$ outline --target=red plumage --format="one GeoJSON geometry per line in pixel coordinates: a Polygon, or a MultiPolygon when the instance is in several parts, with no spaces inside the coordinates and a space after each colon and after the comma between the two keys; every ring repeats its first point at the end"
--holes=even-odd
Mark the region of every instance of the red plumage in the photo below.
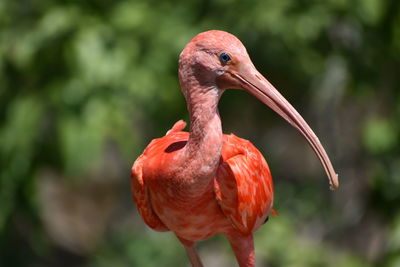
{"type": "Polygon", "coordinates": [[[201,197],[192,199],[186,197],[183,202],[178,196],[182,194],[182,188],[172,179],[167,179],[163,176],[158,175],[158,162],[167,162],[174,164],[173,158],[175,153],[185,146],[190,133],[181,131],[185,124],[180,121],[163,137],[152,141],[141,156],[137,159],[132,169],[131,183],[133,195],[139,211],[147,225],[157,231],[165,231],[169,230],[167,225],[171,225],[177,235],[188,240],[202,240],[218,233],[227,233],[231,231],[239,231],[245,234],[249,234],[255,230],[264,222],[272,207],[273,199],[273,192],[272,179],[267,163],[260,152],[248,141],[240,138],[232,134],[223,136],[222,153],[216,175],[201,197]],[[205,220],[199,220],[188,215],[187,206],[194,215],[201,214],[205,220]],[[149,174],[143,178],[143,170],[145,164],[149,174]],[[161,221],[155,210],[162,214],[167,214],[161,221]],[[152,194],[156,195],[150,200],[152,194]]]}

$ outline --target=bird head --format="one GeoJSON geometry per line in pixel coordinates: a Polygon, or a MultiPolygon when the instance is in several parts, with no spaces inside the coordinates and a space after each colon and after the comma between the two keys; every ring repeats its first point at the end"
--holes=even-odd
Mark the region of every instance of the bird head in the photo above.
{"type": "MultiPolygon", "coordinates": [[[[198,34],[188,43],[180,55],[179,64],[179,75],[181,83],[194,82],[210,90],[216,90],[223,91],[227,89],[241,89],[253,95],[273,110],[287,121],[304,136],[320,160],[328,176],[331,188],[335,189],[339,186],[338,177],[334,170],[328,155],[313,131],[298,112],[294,108],[263,75],[258,72],[251,60],[244,46],[238,38],[231,34],[223,31],[212,30],[198,34]]],[[[189,93],[184,91],[185,95],[189,93]]]]}

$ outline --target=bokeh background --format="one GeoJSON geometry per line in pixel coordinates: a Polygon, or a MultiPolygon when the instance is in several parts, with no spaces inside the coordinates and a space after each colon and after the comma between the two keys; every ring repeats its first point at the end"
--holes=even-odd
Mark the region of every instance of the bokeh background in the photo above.
{"type": "MultiPolygon", "coordinates": [[[[138,215],[130,196],[129,178],[131,165],[151,139],[161,136],[180,118],[188,120],[185,103],[180,91],[177,76],[177,62],[180,51],[193,36],[204,30],[217,29],[229,31],[242,40],[257,67],[305,117],[325,146],[339,175],[341,186],[336,192],[330,191],[322,166],[301,136],[284,121],[252,97],[241,91],[227,91],[219,104],[224,130],[250,140],[262,151],[270,165],[275,182],[275,208],[279,216],[273,217],[255,233],[258,266],[400,266],[400,0],[254,1],[226,0],[210,1],[62,0],[1,0],[0,8],[0,266],[76,266],[80,267],[133,266],[189,266],[184,251],[171,233],[158,233],[147,228],[138,215]]],[[[206,266],[235,266],[235,260],[226,240],[219,235],[198,245],[206,266]]]]}

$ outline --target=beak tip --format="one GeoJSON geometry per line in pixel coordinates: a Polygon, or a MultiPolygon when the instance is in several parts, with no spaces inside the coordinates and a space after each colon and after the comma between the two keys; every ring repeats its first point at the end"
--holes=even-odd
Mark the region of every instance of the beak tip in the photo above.
{"type": "Polygon", "coordinates": [[[337,173],[331,181],[330,184],[330,189],[333,191],[337,189],[338,189],[339,185],[338,175],[337,173]]]}

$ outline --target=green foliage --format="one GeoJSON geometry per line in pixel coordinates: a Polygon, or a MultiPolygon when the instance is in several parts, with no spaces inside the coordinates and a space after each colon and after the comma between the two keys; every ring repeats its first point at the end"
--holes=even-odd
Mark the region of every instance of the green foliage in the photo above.
{"type": "Polygon", "coordinates": [[[396,124],[386,119],[380,120],[374,119],[376,120],[371,120],[367,122],[367,126],[364,130],[364,142],[369,150],[374,153],[385,152],[395,147],[397,141],[396,134],[399,130],[395,129],[396,124]]]}
{"type": "MultiPolygon", "coordinates": [[[[400,142],[400,95],[398,73],[400,66],[400,2],[395,0],[261,1],[218,0],[214,1],[147,1],[135,0],[117,1],[95,0],[83,1],[7,0],[0,3],[0,266],[13,266],[111,266],[184,266],[187,262],[183,249],[171,234],[161,234],[143,230],[144,226],[131,203],[129,184],[129,168],[151,139],[162,136],[177,119],[188,119],[177,77],[177,62],[180,51],[195,34],[208,29],[228,30],[238,36],[246,46],[256,66],[308,120],[330,152],[342,182],[339,192],[329,193],[321,169],[301,138],[286,133],[292,130],[252,98],[243,94],[230,92],[224,95],[220,107],[224,128],[252,141],[266,155],[276,182],[275,206],[280,216],[272,218],[256,235],[257,260],[272,266],[399,266],[400,142]],[[87,217],[103,219],[86,220],[74,203],[83,208],[95,206],[87,217]],[[64,234],[76,227],[76,235],[64,234]]],[[[203,256],[212,255],[206,248],[210,246],[220,250],[223,260],[234,256],[227,250],[227,242],[216,237],[199,248],[203,256]]]]}
{"type": "Polygon", "coordinates": [[[150,230],[142,233],[129,234],[123,233],[116,234],[112,241],[112,246],[108,245],[98,249],[100,253],[96,256],[92,265],[97,267],[116,266],[149,266],[153,267],[162,266],[181,266],[185,265],[186,256],[182,253],[182,249],[174,236],[170,233],[149,233],[150,230]]]}

